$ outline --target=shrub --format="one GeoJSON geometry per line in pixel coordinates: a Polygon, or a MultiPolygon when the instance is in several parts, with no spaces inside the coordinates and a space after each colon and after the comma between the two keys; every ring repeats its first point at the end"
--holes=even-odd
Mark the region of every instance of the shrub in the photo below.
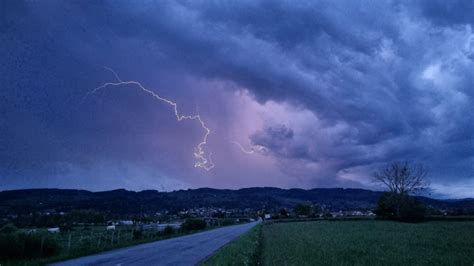
{"type": "Polygon", "coordinates": [[[10,223],[5,225],[0,229],[0,233],[7,234],[13,233],[17,231],[19,229],[13,224],[10,223]]]}
{"type": "Polygon", "coordinates": [[[424,205],[420,201],[415,198],[411,197],[407,195],[403,195],[394,193],[384,193],[380,198],[375,213],[380,217],[385,219],[389,219],[402,221],[407,222],[420,222],[424,220],[426,213],[426,209],[424,205]]]}
{"type": "Polygon", "coordinates": [[[294,208],[294,213],[298,216],[309,216],[311,213],[311,206],[308,204],[298,203],[294,208]]]}
{"type": "Polygon", "coordinates": [[[279,215],[280,216],[283,218],[287,218],[289,215],[288,211],[284,208],[282,208],[281,210],[280,208],[279,215]]]}
{"type": "Polygon", "coordinates": [[[175,231],[173,227],[169,226],[166,226],[162,232],[163,235],[172,235],[174,232],[175,231]]]}
{"type": "Polygon", "coordinates": [[[140,229],[136,229],[138,230],[133,230],[132,236],[133,234],[133,240],[138,240],[143,239],[144,235],[143,236],[143,231],[140,229]]]}
{"type": "Polygon", "coordinates": [[[271,219],[276,220],[280,219],[280,217],[281,219],[280,214],[276,213],[277,214],[271,214],[271,219]]]}
{"type": "Polygon", "coordinates": [[[59,225],[59,227],[60,231],[63,232],[68,232],[72,230],[73,228],[73,226],[71,222],[65,222],[59,225]]]}
{"type": "Polygon", "coordinates": [[[331,218],[332,216],[331,212],[327,211],[324,211],[322,215],[323,215],[324,218],[331,218]]]}
{"type": "Polygon", "coordinates": [[[219,212],[213,214],[213,217],[218,218],[223,218],[225,217],[225,213],[221,211],[217,211],[219,212]]]}
{"type": "Polygon", "coordinates": [[[426,208],[423,203],[415,198],[411,197],[407,197],[402,203],[402,207],[401,210],[400,217],[399,217],[401,221],[410,222],[421,222],[425,220],[426,212],[427,212],[426,208]]]}
{"type": "Polygon", "coordinates": [[[235,219],[229,218],[225,219],[224,218],[221,222],[221,225],[225,226],[228,225],[232,225],[236,223],[235,219]]]}
{"type": "Polygon", "coordinates": [[[182,225],[181,227],[183,231],[199,230],[202,229],[206,228],[207,225],[205,221],[201,219],[196,219],[188,218],[182,225]]]}
{"type": "Polygon", "coordinates": [[[60,246],[55,239],[50,236],[46,235],[31,234],[17,233],[9,233],[7,234],[0,234],[0,258],[9,260],[22,259],[29,259],[54,256],[60,252],[60,246]]]}

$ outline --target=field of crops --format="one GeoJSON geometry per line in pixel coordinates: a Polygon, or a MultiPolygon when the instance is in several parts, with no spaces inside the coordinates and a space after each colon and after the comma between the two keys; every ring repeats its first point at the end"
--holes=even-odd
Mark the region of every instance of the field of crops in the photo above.
{"type": "Polygon", "coordinates": [[[62,231],[58,233],[50,233],[45,229],[37,229],[33,232],[29,229],[20,229],[13,233],[7,234],[0,234],[0,266],[17,265],[43,265],[52,262],[82,256],[133,245],[184,235],[215,228],[217,226],[207,227],[204,229],[194,229],[192,228],[176,230],[172,229],[160,231],[149,229],[141,229],[135,226],[116,226],[116,230],[106,230],[106,226],[76,226],[67,231],[62,231]]]}
{"type": "Polygon", "coordinates": [[[250,248],[246,253],[254,250],[253,258],[258,258],[250,264],[273,265],[414,265],[474,265],[474,222],[430,222],[415,224],[384,221],[314,221],[312,222],[272,223],[262,225],[260,237],[257,229],[239,240],[224,248],[208,261],[208,265],[218,265],[239,264],[239,258],[231,256],[238,250],[250,246],[241,242],[259,238],[259,243],[250,248]]]}
{"type": "Polygon", "coordinates": [[[153,230],[138,230],[132,226],[118,226],[116,230],[106,230],[106,226],[77,226],[68,231],[57,233],[49,233],[44,229],[39,229],[31,233],[29,229],[24,229],[8,235],[0,234],[0,246],[1,250],[0,255],[16,256],[24,259],[17,260],[13,260],[0,256],[0,265],[33,265],[42,264],[53,261],[80,256],[117,248],[166,238],[182,234],[184,232],[170,232],[166,233],[153,230]],[[51,254],[46,258],[41,258],[45,254],[51,254]],[[20,239],[24,239],[23,243],[20,239]]]}
{"type": "Polygon", "coordinates": [[[78,256],[89,254],[99,251],[112,249],[133,244],[162,238],[163,236],[152,230],[144,230],[140,231],[134,230],[133,226],[121,226],[117,227],[117,230],[109,231],[106,230],[105,226],[89,226],[87,227],[74,227],[71,231],[52,235],[61,245],[61,255],[65,257],[78,256]]]}

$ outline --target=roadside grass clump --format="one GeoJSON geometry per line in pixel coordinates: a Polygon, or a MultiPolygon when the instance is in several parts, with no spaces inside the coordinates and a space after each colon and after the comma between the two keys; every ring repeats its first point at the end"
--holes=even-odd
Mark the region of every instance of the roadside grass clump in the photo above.
{"type": "Polygon", "coordinates": [[[28,259],[26,260],[51,257],[60,253],[61,247],[57,240],[46,234],[28,234],[23,232],[15,231],[16,232],[0,233],[0,261],[14,261],[28,259]]]}
{"type": "Polygon", "coordinates": [[[205,229],[207,225],[205,221],[201,219],[189,218],[185,220],[185,222],[181,225],[181,229],[184,231],[188,231],[199,230],[205,229]]]}
{"type": "Polygon", "coordinates": [[[214,255],[207,260],[201,265],[211,266],[209,265],[258,265],[260,260],[261,249],[262,225],[257,225],[249,231],[236,240],[227,245],[223,247],[214,255]]]}

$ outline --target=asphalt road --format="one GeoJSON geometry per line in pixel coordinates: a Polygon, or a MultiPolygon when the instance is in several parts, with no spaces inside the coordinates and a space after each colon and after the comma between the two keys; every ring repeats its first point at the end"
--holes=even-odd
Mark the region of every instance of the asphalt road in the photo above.
{"type": "Polygon", "coordinates": [[[75,265],[148,265],[195,265],[214,253],[219,248],[228,243],[255,226],[259,222],[250,223],[225,227],[194,234],[154,242],[106,252],[94,255],[79,258],[57,263],[52,265],[70,266],[75,265]]]}

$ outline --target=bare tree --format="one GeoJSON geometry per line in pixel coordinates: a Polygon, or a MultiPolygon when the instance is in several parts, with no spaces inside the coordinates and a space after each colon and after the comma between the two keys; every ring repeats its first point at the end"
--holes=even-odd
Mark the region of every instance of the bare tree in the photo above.
{"type": "Polygon", "coordinates": [[[373,174],[376,181],[386,186],[389,192],[396,194],[405,195],[411,194],[426,188],[428,184],[426,180],[427,172],[426,168],[421,164],[411,164],[407,162],[394,162],[388,166],[381,169],[373,174]]]}

